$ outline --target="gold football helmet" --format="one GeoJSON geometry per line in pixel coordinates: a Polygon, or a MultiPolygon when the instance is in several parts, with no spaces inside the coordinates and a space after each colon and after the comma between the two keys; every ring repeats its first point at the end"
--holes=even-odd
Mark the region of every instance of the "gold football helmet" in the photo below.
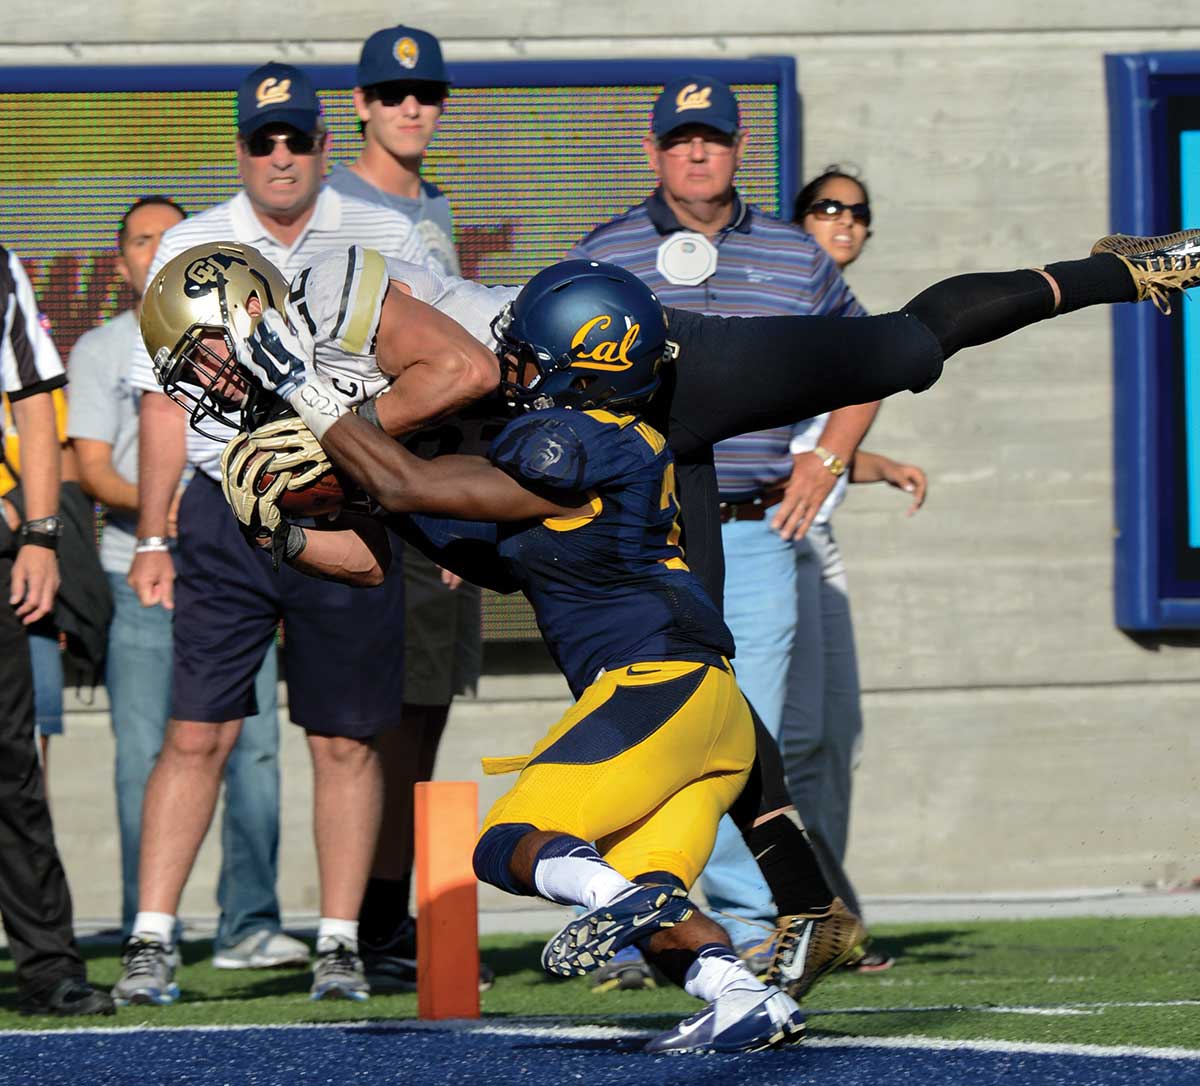
{"type": "Polygon", "coordinates": [[[250,336],[265,308],[283,311],[289,286],[277,268],[253,247],[233,242],[212,242],[190,248],[167,262],[149,282],[143,298],[140,325],[142,338],[152,358],[155,376],[165,393],[188,412],[192,427],[207,436],[226,441],[232,433],[250,430],[273,395],[264,391],[239,367],[235,344],[250,336]]]}

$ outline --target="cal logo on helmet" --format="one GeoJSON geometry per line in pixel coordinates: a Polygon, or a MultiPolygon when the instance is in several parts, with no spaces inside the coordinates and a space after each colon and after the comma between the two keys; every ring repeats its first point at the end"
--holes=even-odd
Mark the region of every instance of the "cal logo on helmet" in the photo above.
{"type": "Polygon", "coordinates": [[[607,314],[602,314],[587,321],[577,330],[571,341],[574,368],[616,371],[628,369],[632,364],[628,353],[637,341],[641,331],[640,324],[631,321],[626,317],[627,329],[620,340],[613,338],[592,338],[590,345],[588,341],[594,332],[602,334],[612,327],[612,318],[607,314]]]}
{"type": "Polygon", "coordinates": [[[410,70],[416,67],[419,57],[419,47],[412,37],[404,36],[397,40],[393,52],[396,59],[403,67],[410,70]]]}

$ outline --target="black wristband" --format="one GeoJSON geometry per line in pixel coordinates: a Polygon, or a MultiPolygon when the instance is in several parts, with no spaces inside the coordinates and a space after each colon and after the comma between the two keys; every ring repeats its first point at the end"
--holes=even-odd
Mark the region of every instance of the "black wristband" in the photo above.
{"type": "Polygon", "coordinates": [[[57,552],[59,540],[58,535],[30,529],[24,526],[19,531],[17,539],[18,546],[31,545],[45,548],[57,552]]]}
{"type": "Polygon", "coordinates": [[[383,426],[379,419],[376,402],[373,397],[359,405],[357,409],[357,414],[366,421],[378,428],[382,430],[383,426]]]}
{"type": "Polygon", "coordinates": [[[306,531],[298,525],[289,524],[284,549],[284,558],[289,561],[295,558],[305,549],[307,542],[306,531]]]}

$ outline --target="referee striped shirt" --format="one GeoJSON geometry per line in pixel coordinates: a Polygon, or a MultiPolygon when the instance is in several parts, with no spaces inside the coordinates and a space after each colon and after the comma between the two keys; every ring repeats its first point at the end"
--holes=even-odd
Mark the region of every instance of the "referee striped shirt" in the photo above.
{"type": "Polygon", "coordinates": [[[42,320],[32,286],[18,258],[0,245],[0,310],[3,314],[3,324],[0,330],[0,389],[14,402],[41,392],[49,392],[66,384],[66,374],[58,352],[42,320]]]}
{"type": "MultiPolygon", "coordinates": [[[[569,256],[621,264],[649,285],[665,306],[720,316],[770,316],[793,315],[860,316],[866,313],[843,280],[834,262],[806,232],[741,201],[736,194],[731,222],[712,239],[718,253],[717,270],[704,282],[693,286],[670,283],[657,268],[658,248],[671,233],[684,229],[658,190],[647,200],[591,232],[573,248],[569,256]]],[[[804,425],[799,419],[797,428],[783,427],[734,437],[714,447],[719,486],[723,495],[737,498],[757,494],[766,486],[789,477],[792,469],[790,444],[793,432],[804,425]]]]}
{"type": "MultiPolygon", "coordinates": [[[[437,266],[411,221],[396,211],[338,193],[327,185],[321,188],[312,217],[301,234],[290,246],[284,246],[269,233],[258,218],[244,190],[231,199],[179,223],[164,234],[150,271],[151,278],[170,259],[194,245],[220,241],[235,241],[255,247],[290,280],[319,253],[356,244],[370,246],[386,255],[436,270],[437,266]]],[[[188,462],[215,480],[220,480],[220,458],[225,443],[200,434],[189,426],[187,433],[188,462]]],[[[140,338],[136,338],[130,381],[136,390],[161,392],[154,376],[151,359],[140,338]]]]}

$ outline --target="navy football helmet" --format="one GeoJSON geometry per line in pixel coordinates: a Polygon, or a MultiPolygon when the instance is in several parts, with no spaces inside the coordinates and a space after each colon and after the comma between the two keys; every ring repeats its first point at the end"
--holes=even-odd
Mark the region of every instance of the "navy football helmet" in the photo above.
{"type": "Polygon", "coordinates": [[[510,403],[529,409],[564,407],[576,409],[630,407],[648,399],[659,386],[659,365],[677,355],[678,347],[667,338],[667,315],[651,289],[633,274],[616,265],[585,260],[570,260],[553,265],[534,276],[492,323],[501,370],[501,390],[510,403]]]}

